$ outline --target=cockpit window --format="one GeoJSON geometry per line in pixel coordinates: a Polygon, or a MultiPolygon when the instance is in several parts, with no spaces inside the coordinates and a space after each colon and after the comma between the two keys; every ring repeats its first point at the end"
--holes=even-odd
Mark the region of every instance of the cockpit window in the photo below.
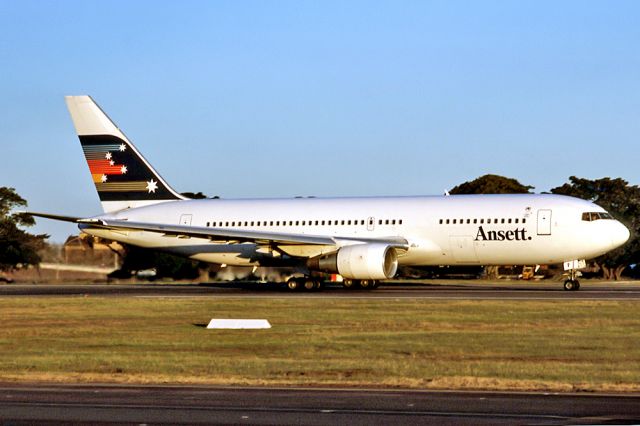
{"type": "Polygon", "coordinates": [[[611,220],[614,218],[608,213],[606,212],[585,212],[583,213],[582,214],[582,220],[585,221],[594,221],[602,219],[611,220]]]}

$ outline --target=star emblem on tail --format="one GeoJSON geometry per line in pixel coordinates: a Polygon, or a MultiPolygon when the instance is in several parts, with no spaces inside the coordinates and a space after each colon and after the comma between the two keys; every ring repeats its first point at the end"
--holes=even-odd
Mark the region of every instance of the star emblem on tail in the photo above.
{"type": "Polygon", "coordinates": [[[146,189],[147,189],[149,193],[155,193],[155,192],[157,188],[157,182],[155,182],[152,178],[149,182],[145,182],[147,183],[146,189]]]}

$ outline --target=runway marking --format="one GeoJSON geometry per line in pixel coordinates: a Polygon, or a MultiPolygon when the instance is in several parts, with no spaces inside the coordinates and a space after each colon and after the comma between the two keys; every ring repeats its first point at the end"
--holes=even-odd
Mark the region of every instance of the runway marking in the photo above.
{"type": "Polygon", "coordinates": [[[35,408],[50,408],[107,409],[131,409],[142,410],[149,409],[174,411],[179,410],[195,410],[199,411],[273,413],[338,414],[411,416],[412,417],[425,416],[448,417],[498,418],[503,419],[542,419],[567,420],[573,418],[568,416],[545,414],[523,413],[495,413],[454,411],[450,412],[421,410],[416,411],[394,410],[375,410],[337,409],[329,410],[325,409],[288,407],[280,408],[222,406],[162,405],[127,404],[108,404],[54,403],[22,402],[0,402],[0,406],[5,409],[30,407],[35,408]]]}
{"type": "Polygon", "coordinates": [[[228,295],[213,294],[209,295],[113,295],[121,297],[130,297],[146,299],[209,299],[213,298],[236,299],[292,299],[305,300],[321,298],[324,299],[331,299],[376,300],[392,300],[399,299],[422,300],[447,300],[466,301],[475,300],[522,301],[526,300],[535,301],[560,301],[564,302],[579,301],[631,301],[640,300],[636,298],[608,297],[575,297],[575,296],[563,298],[559,297],[534,297],[494,296],[479,296],[481,297],[457,296],[401,295],[391,296],[333,296],[329,295],[323,296],[318,295],[300,296],[264,295],[228,295]]]}

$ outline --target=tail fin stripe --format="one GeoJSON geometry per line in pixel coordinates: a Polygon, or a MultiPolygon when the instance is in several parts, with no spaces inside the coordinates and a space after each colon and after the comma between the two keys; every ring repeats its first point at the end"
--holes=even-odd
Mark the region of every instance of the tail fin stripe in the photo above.
{"type": "Polygon", "coordinates": [[[107,152],[112,151],[118,151],[120,146],[121,145],[110,144],[112,145],[86,145],[82,147],[84,152],[86,153],[91,152],[98,152],[106,154],[107,152]]]}

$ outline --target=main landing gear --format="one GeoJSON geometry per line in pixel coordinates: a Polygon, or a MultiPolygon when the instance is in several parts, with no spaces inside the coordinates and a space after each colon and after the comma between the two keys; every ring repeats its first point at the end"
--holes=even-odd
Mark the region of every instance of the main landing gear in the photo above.
{"type": "Polygon", "coordinates": [[[379,286],[379,282],[375,280],[370,280],[366,279],[360,280],[348,279],[344,279],[342,284],[345,289],[356,289],[371,290],[376,288],[379,286]]]}
{"type": "Polygon", "coordinates": [[[309,291],[320,290],[322,287],[322,282],[316,279],[309,277],[291,277],[287,282],[287,288],[292,291],[296,291],[300,290],[309,291]]]}
{"type": "Polygon", "coordinates": [[[575,291],[579,290],[580,286],[580,284],[576,277],[576,271],[573,269],[571,269],[569,275],[569,279],[567,279],[564,283],[564,290],[569,291],[575,291]]]}

